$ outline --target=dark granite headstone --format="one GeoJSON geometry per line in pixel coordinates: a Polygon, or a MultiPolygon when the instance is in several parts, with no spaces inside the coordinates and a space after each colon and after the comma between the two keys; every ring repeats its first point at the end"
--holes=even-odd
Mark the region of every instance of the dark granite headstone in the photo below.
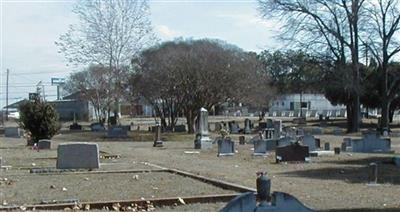
{"type": "Polygon", "coordinates": [[[82,126],[77,123],[74,123],[68,127],[70,128],[68,129],[73,130],[82,130],[82,126]]]}
{"type": "Polygon", "coordinates": [[[51,149],[51,140],[46,139],[42,139],[38,141],[38,148],[41,149],[51,149]]]}
{"type": "Polygon", "coordinates": [[[245,136],[239,136],[239,143],[240,145],[244,145],[245,143],[245,136]]]}
{"type": "Polygon", "coordinates": [[[176,125],[174,129],[175,129],[175,132],[186,132],[186,126],[184,125],[176,125]]]}
{"type": "Polygon", "coordinates": [[[309,149],[307,146],[303,146],[297,143],[294,143],[294,144],[282,147],[277,147],[275,153],[276,157],[276,161],[277,163],[287,161],[306,161],[309,157],[309,149]]]}

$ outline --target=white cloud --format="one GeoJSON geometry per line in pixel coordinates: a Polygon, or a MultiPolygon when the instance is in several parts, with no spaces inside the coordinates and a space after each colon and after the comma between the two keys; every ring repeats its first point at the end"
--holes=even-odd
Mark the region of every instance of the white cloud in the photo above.
{"type": "Polygon", "coordinates": [[[167,39],[171,39],[176,37],[181,36],[182,33],[179,32],[171,29],[167,26],[165,25],[156,25],[156,30],[160,33],[161,37],[167,39]]]}

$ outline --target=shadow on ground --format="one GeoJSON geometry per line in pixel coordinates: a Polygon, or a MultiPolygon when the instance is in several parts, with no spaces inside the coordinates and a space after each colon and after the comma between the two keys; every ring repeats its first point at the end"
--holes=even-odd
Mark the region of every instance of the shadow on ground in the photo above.
{"type": "MultiPolygon", "coordinates": [[[[286,172],[279,174],[284,176],[297,177],[310,178],[324,180],[340,180],[344,181],[348,183],[367,183],[371,180],[370,177],[372,177],[372,169],[367,166],[356,166],[352,167],[328,167],[316,169],[306,170],[302,170],[286,172]]],[[[383,184],[387,184],[400,185],[400,168],[392,164],[380,164],[378,167],[378,183],[383,184]]]]}

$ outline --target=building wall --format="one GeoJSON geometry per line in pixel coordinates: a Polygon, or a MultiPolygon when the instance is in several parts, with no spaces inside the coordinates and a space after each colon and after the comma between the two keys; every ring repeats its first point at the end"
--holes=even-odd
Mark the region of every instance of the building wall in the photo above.
{"type": "MultiPolygon", "coordinates": [[[[335,106],[330,103],[322,94],[302,94],[301,100],[303,106],[302,109],[305,110],[315,110],[319,111],[328,110],[338,110],[345,109],[345,105],[337,105],[335,106]]],[[[270,111],[293,111],[300,110],[300,94],[290,94],[288,95],[284,95],[280,96],[273,101],[272,101],[269,112],[270,111]]]]}
{"type": "Polygon", "coordinates": [[[51,102],[54,106],[56,110],[59,115],[60,120],[65,121],[72,121],[74,118],[74,113],[77,120],[85,121],[89,121],[92,119],[93,115],[92,107],[89,107],[89,105],[87,101],[75,100],[58,100],[60,101],[55,101],[51,102]]]}

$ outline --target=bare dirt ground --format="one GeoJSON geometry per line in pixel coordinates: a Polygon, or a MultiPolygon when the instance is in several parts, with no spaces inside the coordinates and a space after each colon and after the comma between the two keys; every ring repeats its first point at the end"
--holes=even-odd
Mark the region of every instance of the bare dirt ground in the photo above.
{"type": "MultiPolygon", "coordinates": [[[[290,193],[309,207],[317,210],[355,208],[396,209],[400,210],[400,168],[393,165],[384,163],[379,165],[379,186],[368,186],[369,162],[388,161],[395,155],[389,154],[344,153],[332,156],[312,157],[310,163],[288,163],[276,164],[273,151],[266,157],[258,157],[252,156],[252,144],[236,145],[237,153],[230,157],[217,157],[217,149],[216,144],[212,150],[202,150],[197,154],[189,154],[184,151],[194,151],[193,146],[194,135],[188,135],[184,133],[165,133],[161,136],[165,142],[163,148],[152,148],[153,135],[145,131],[132,131],[129,139],[115,140],[110,140],[104,137],[105,133],[79,132],[63,132],[53,138],[52,149],[38,152],[25,147],[25,139],[6,138],[0,135],[0,154],[3,159],[3,165],[11,165],[13,169],[1,171],[1,178],[5,177],[13,182],[9,184],[3,182],[0,186],[1,201],[5,200],[9,203],[36,203],[40,198],[49,197],[62,199],[77,198],[88,200],[103,200],[126,199],[141,197],[164,197],[219,193],[226,193],[226,191],[210,185],[193,180],[165,173],[142,174],[137,181],[133,181],[132,174],[115,174],[82,176],[66,175],[30,175],[28,169],[34,167],[55,167],[57,153],[56,150],[59,143],[78,141],[95,142],[99,144],[100,150],[109,154],[117,154],[122,157],[115,159],[101,159],[101,170],[143,169],[148,167],[140,162],[148,162],[171,168],[175,168],[250,187],[255,188],[256,171],[266,171],[272,180],[272,191],[278,191],[290,193]],[[64,192],[59,189],[65,186],[68,190],[64,192]],[[51,184],[57,188],[51,189],[51,184]]],[[[227,203],[214,203],[212,204],[198,204],[174,207],[156,208],[160,211],[216,211],[227,203]]],[[[344,137],[356,137],[360,135],[340,135],[326,134],[315,136],[321,138],[321,145],[325,142],[330,142],[331,149],[339,147],[344,137]]],[[[400,150],[400,137],[392,137],[392,148],[398,154],[400,150]]],[[[238,135],[231,135],[234,141],[238,142],[238,135]]],[[[331,132],[333,127],[328,125],[326,132],[331,132]]],[[[216,133],[211,133],[212,138],[218,137],[216,133]]],[[[246,135],[246,139],[250,139],[253,135],[246,135]]]]}

